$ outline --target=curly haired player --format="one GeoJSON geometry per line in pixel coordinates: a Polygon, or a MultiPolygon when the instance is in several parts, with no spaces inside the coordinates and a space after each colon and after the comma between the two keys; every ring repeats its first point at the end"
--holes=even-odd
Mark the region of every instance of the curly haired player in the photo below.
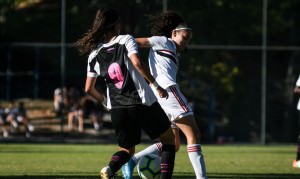
{"type": "MultiPolygon", "coordinates": [[[[189,106],[185,97],[180,90],[176,80],[176,75],[178,71],[178,64],[179,62],[178,55],[186,50],[186,48],[192,37],[192,29],[188,27],[184,20],[176,13],[169,11],[152,18],[152,24],[151,34],[154,36],[147,38],[137,38],[136,41],[140,47],[150,47],[150,50],[148,60],[151,73],[160,86],[167,90],[169,96],[167,100],[158,97],[158,93],[154,91],[160,104],[168,116],[172,124],[172,127],[175,138],[176,151],[178,151],[180,147],[180,142],[179,129],[183,132],[187,139],[187,152],[195,172],[197,179],[206,178],[206,168],[200,145],[200,132],[196,123],[191,107],[189,106]]],[[[134,155],[129,162],[122,167],[122,171],[125,178],[128,179],[132,178],[133,169],[135,165],[141,157],[150,153],[158,153],[161,149],[161,143],[157,143],[152,145],[140,152],[134,155]]]]}

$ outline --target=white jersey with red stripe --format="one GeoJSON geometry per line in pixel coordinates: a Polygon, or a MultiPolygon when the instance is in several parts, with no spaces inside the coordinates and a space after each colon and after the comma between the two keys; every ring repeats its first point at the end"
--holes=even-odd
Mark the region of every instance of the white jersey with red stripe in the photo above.
{"type": "Polygon", "coordinates": [[[168,99],[160,98],[156,90],[153,90],[156,96],[158,101],[172,123],[172,128],[176,127],[174,121],[178,119],[182,118],[186,116],[193,115],[193,112],[185,97],[180,90],[176,82],[176,77],[178,69],[178,59],[176,53],[176,45],[172,40],[165,37],[158,36],[154,36],[149,38],[148,39],[151,45],[151,49],[149,53],[149,57],[148,61],[149,61],[150,70],[152,74],[160,86],[167,90],[168,94],[168,99]]]}
{"type": "Polygon", "coordinates": [[[153,76],[159,84],[161,87],[166,88],[173,85],[176,85],[176,78],[178,67],[178,59],[176,53],[176,46],[174,42],[172,40],[162,36],[155,36],[148,38],[148,39],[150,43],[151,47],[149,54],[149,64],[150,70],[153,76]]]}

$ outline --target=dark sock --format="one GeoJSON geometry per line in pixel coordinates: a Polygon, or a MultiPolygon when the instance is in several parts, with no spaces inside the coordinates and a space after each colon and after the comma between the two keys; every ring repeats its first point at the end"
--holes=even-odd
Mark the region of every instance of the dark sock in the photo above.
{"type": "Polygon", "coordinates": [[[160,178],[163,179],[171,179],[172,177],[174,167],[175,153],[175,145],[166,144],[164,145],[163,145],[161,153],[161,174],[160,178]]]}
{"type": "Polygon", "coordinates": [[[297,154],[296,159],[297,161],[300,160],[300,135],[298,136],[297,147],[297,154]]]}
{"type": "Polygon", "coordinates": [[[109,162],[109,166],[113,174],[117,172],[122,166],[124,164],[128,162],[131,157],[128,152],[123,151],[120,151],[116,152],[116,153],[112,155],[111,161],[109,162]]]}

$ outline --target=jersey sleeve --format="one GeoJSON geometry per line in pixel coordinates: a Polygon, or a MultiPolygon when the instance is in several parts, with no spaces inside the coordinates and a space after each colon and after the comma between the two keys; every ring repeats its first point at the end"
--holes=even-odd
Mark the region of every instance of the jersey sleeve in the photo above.
{"type": "Polygon", "coordinates": [[[165,45],[167,41],[167,38],[162,36],[153,36],[149,38],[148,39],[151,47],[155,49],[164,49],[165,45]]]}
{"type": "Polygon", "coordinates": [[[296,83],[296,86],[300,87],[300,74],[296,83]]]}
{"type": "Polygon", "coordinates": [[[100,74],[100,66],[98,62],[97,63],[96,54],[97,53],[93,52],[89,55],[87,67],[87,76],[90,77],[98,77],[100,74]]]}
{"type": "Polygon", "coordinates": [[[125,45],[127,49],[128,53],[128,57],[129,57],[133,54],[138,53],[138,47],[136,42],[134,38],[130,35],[128,35],[126,39],[125,45]]]}

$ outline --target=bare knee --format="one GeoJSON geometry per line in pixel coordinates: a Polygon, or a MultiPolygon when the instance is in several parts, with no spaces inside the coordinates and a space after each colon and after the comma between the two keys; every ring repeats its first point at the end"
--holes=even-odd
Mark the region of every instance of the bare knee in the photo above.
{"type": "Polygon", "coordinates": [[[174,145],[175,143],[174,139],[174,135],[170,127],[169,129],[162,134],[160,136],[160,140],[162,144],[170,144],[174,145]]]}

